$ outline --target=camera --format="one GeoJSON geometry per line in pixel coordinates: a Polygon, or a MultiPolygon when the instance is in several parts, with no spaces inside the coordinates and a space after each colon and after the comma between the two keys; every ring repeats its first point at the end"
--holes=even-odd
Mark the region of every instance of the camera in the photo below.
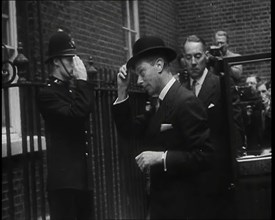
{"type": "Polygon", "coordinates": [[[208,67],[212,67],[214,68],[214,72],[216,75],[220,75],[223,71],[224,73],[223,64],[222,51],[222,47],[212,45],[212,46],[209,47],[207,51],[208,59],[208,67]]]}
{"type": "Polygon", "coordinates": [[[261,100],[261,97],[256,93],[253,90],[250,86],[237,86],[237,90],[240,98],[240,103],[243,109],[246,109],[246,111],[260,111],[263,107],[261,100]]]}
{"type": "Polygon", "coordinates": [[[260,98],[257,93],[255,93],[252,89],[252,87],[248,86],[238,86],[236,87],[241,101],[251,101],[256,100],[260,98]]]}
{"type": "Polygon", "coordinates": [[[222,47],[217,46],[213,45],[211,46],[210,46],[208,51],[209,53],[210,54],[215,57],[221,57],[222,55],[222,47]]]}

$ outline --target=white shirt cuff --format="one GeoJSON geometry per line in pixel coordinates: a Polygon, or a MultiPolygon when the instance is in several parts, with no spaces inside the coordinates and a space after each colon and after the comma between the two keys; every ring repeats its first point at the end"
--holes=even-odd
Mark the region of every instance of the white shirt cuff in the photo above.
{"type": "Polygon", "coordinates": [[[124,100],[118,101],[117,102],[118,98],[117,98],[113,104],[114,105],[121,103],[125,101],[129,98],[129,95],[127,95],[127,96],[124,100]]]}
{"type": "Polygon", "coordinates": [[[166,173],[167,169],[166,162],[167,151],[165,151],[162,155],[162,161],[164,166],[164,170],[166,173]]]}

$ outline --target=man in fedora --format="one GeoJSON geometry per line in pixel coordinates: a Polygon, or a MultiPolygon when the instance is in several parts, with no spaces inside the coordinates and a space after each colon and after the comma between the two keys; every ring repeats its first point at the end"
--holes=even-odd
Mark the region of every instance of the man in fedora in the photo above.
{"type": "Polygon", "coordinates": [[[50,78],[47,86],[40,89],[38,96],[38,106],[45,122],[45,128],[47,148],[47,167],[48,171],[47,184],[49,207],[51,220],[88,220],[92,219],[92,193],[88,183],[88,178],[87,163],[91,155],[88,154],[88,132],[87,132],[92,101],[91,94],[91,88],[87,81],[87,72],[81,59],[77,56],[75,45],[71,38],[66,32],[60,30],[53,34],[49,41],[47,62],[50,70],[50,78]],[[73,89],[70,85],[71,80],[75,81],[73,89]]]}
{"type": "Polygon", "coordinates": [[[200,101],[196,98],[192,92],[183,87],[173,76],[170,70],[169,63],[176,58],[176,52],[165,46],[164,42],[160,38],[151,36],[143,37],[136,41],[133,47],[133,56],[128,60],[127,65],[123,65],[120,69],[117,75],[117,92],[118,96],[113,106],[113,112],[116,125],[118,132],[125,138],[129,138],[136,137],[141,139],[143,144],[140,147],[140,152],[135,159],[138,166],[142,172],[149,174],[150,183],[149,200],[149,210],[147,218],[154,219],[189,219],[196,218],[200,210],[197,209],[196,205],[200,199],[199,189],[201,183],[197,179],[200,174],[210,169],[213,153],[213,149],[209,139],[209,129],[207,125],[207,117],[206,112],[200,101]],[[131,73],[137,74],[138,78],[137,83],[142,86],[147,93],[151,96],[157,96],[161,104],[154,111],[154,108],[138,116],[132,121],[130,101],[131,97],[127,94],[131,73]]]}

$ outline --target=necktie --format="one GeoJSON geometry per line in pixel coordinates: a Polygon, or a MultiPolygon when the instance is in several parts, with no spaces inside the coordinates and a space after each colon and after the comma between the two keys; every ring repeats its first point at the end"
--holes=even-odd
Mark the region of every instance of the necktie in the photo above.
{"type": "Polygon", "coordinates": [[[162,102],[162,101],[159,97],[158,99],[158,108],[161,106],[162,102]]]}
{"type": "Polygon", "coordinates": [[[157,112],[160,107],[162,103],[162,100],[159,98],[157,98],[156,106],[156,110],[157,112]]]}
{"type": "Polygon", "coordinates": [[[192,90],[195,95],[196,95],[196,85],[197,81],[195,80],[193,80],[192,85],[192,90]]]}
{"type": "Polygon", "coordinates": [[[153,110],[153,112],[156,112],[159,108],[161,104],[162,100],[157,97],[151,97],[149,102],[147,102],[151,104],[148,106],[146,106],[147,111],[149,111],[153,110]]]}

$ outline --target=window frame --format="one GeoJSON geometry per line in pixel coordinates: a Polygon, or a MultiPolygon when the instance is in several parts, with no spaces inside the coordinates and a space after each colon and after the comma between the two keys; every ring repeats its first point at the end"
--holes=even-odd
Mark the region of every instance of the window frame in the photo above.
{"type": "Polygon", "coordinates": [[[126,13],[124,18],[122,19],[127,19],[126,26],[122,25],[123,33],[123,34],[127,35],[126,39],[125,40],[125,45],[124,49],[127,53],[127,55],[126,59],[128,60],[132,55],[132,47],[133,47],[132,43],[133,41],[132,36],[133,32],[135,34],[134,41],[136,41],[139,37],[140,36],[139,29],[139,22],[138,5],[138,1],[136,0],[131,0],[133,1],[128,0],[126,1],[124,1],[123,4],[126,4],[126,13]],[[131,18],[133,18],[133,22],[134,26],[135,27],[131,28],[131,18]],[[132,9],[133,14],[131,14],[130,6],[134,7],[132,9]]]}
{"type": "MultiPolygon", "coordinates": [[[[9,127],[11,135],[12,148],[13,150],[13,145],[21,141],[21,123],[20,108],[19,87],[12,87],[8,89],[9,108],[10,120],[10,127],[9,127]]],[[[8,26],[6,30],[7,37],[7,41],[5,45],[9,52],[10,56],[8,59],[12,62],[18,54],[17,49],[17,41],[18,43],[17,34],[16,9],[16,1],[12,1],[8,1],[8,15],[2,13],[2,18],[8,18],[8,26]],[[11,50],[13,53],[11,54],[11,50]]],[[[6,133],[7,129],[5,124],[2,124],[2,157],[6,155],[5,151],[6,151],[7,138],[6,133]]],[[[18,79],[17,75],[15,79],[12,83],[16,83],[18,79]]],[[[2,90],[2,99],[3,97],[3,88],[2,90]]],[[[1,113],[3,117],[4,112],[1,113]]],[[[3,105],[3,98],[2,103],[3,105]]],[[[2,110],[3,111],[3,107],[2,110]]]]}

